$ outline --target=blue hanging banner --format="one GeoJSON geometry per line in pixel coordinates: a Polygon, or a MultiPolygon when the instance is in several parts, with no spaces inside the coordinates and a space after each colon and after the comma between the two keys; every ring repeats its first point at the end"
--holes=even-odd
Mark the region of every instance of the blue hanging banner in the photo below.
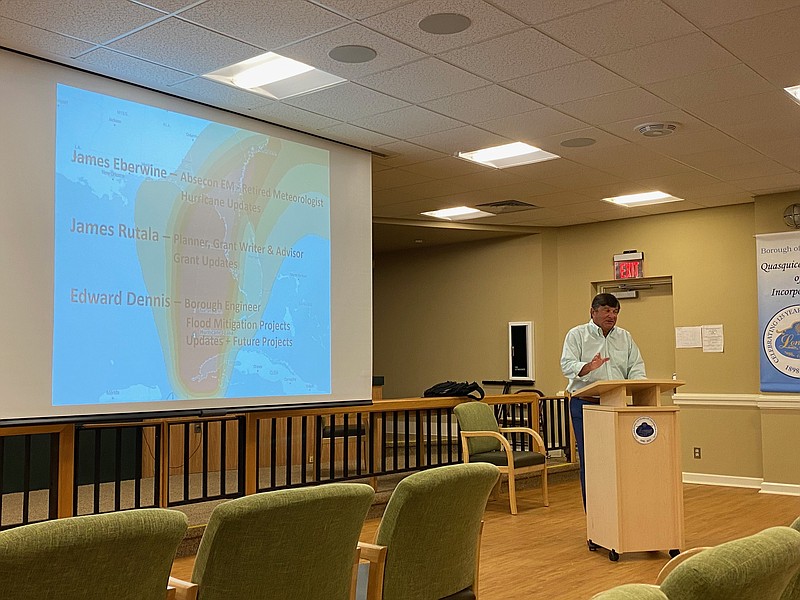
{"type": "Polygon", "coordinates": [[[760,390],[767,392],[800,392],[800,232],[756,235],[756,246],[760,345],[760,390]]]}

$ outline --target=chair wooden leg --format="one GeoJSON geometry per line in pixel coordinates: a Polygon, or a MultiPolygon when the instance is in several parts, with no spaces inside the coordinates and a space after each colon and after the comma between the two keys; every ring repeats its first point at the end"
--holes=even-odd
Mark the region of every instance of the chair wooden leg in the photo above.
{"type": "Polygon", "coordinates": [[[511,471],[509,471],[508,476],[508,483],[509,495],[511,514],[516,515],[518,511],[517,510],[515,483],[514,473],[511,471]]]}
{"type": "Polygon", "coordinates": [[[542,481],[542,485],[543,501],[545,507],[549,506],[548,489],[547,474],[547,470],[545,467],[542,472],[541,481],[542,481]]]}

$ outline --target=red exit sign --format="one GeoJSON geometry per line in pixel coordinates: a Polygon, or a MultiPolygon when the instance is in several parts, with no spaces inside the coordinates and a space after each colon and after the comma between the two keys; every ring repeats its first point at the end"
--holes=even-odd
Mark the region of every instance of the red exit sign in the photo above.
{"type": "Polygon", "coordinates": [[[631,279],[644,277],[643,260],[643,252],[632,252],[614,255],[614,263],[615,279],[631,279]]]}

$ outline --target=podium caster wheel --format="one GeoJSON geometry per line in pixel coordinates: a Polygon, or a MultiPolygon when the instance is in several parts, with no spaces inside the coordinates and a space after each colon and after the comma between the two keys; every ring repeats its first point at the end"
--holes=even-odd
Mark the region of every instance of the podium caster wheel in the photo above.
{"type": "Polygon", "coordinates": [[[588,549],[591,551],[596,551],[599,547],[598,545],[594,543],[590,538],[589,540],[587,540],[588,549]]]}
{"type": "Polygon", "coordinates": [[[612,548],[609,552],[609,560],[613,562],[617,562],[621,556],[613,549],[612,548]]]}
{"type": "Polygon", "coordinates": [[[670,549],[669,552],[668,551],[670,557],[673,558],[679,555],[680,554],[680,550],[678,549],[670,549]]]}

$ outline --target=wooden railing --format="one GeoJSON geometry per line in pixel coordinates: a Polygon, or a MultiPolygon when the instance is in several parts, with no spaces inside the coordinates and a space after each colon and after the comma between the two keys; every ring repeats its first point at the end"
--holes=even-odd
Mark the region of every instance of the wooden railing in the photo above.
{"type": "MultiPolygon", "coordinates": [[[[207,418],[157,419],[128,423],[0,428],[0,527],[5,528],[52,518],[138,508],[175,506],[240,496],[263,491],[364,478],[374,484],[378,476],[426,469],[462,461],[458,428],[452,409],[467,398],[413,398],[391,400],[377,400],[370,406],[263,411],[207,418]],[[17,466],[15,473],[3,473],[4,464],[17,466]]],[[[568,407],[564,398],[519,394],[488,396],[483,400],[493,406],[501,426],[528,426],[542,433],[548,452],[563,452],[568,460],[572,460],[568,407]]],[[[527,449],[528,439],[512,439],[516,449],[527,449]]]]}

